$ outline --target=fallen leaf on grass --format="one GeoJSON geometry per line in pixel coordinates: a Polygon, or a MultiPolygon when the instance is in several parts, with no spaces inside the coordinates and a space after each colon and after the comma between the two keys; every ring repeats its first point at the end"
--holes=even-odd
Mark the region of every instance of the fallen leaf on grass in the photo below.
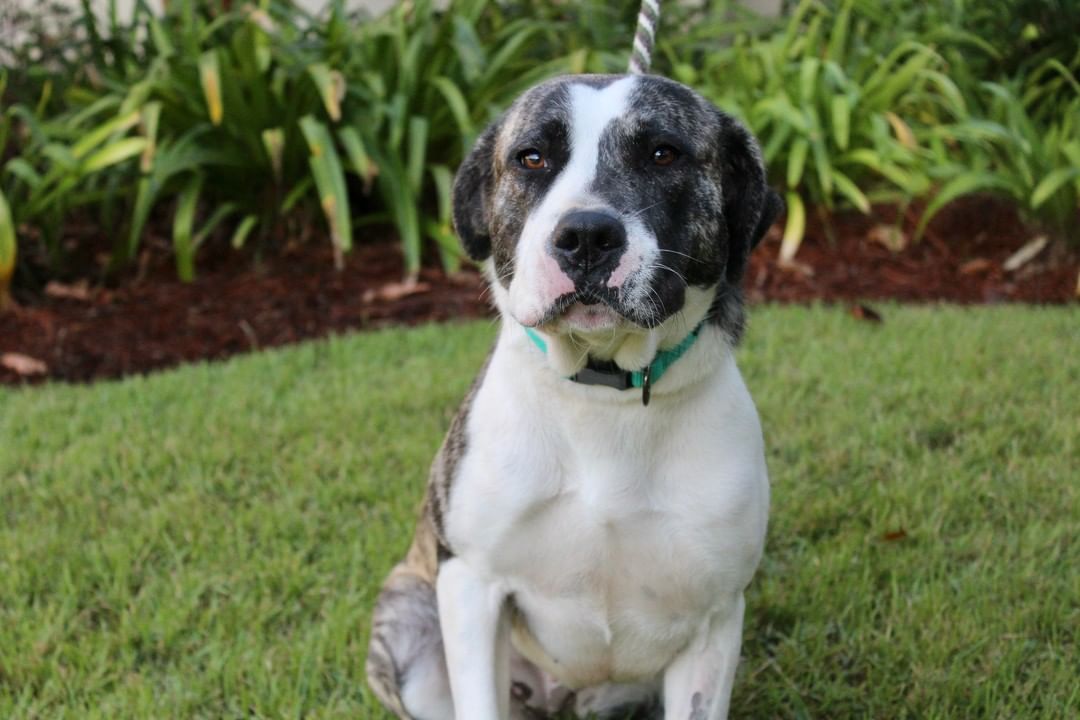
{"type": "Polygon", "coordinates": [[[84,302],[88,302],[92,300],[92,296],[90,291],[88,282],[85,280],[81,280],[73,284],[66,284],[55,281],[51,281],[46,284],[44,291],[47,296],[59,299],[69,299],[84,302]]]}
{"type": "Polygon", "coordinates": [[[967,262],[960,266],[959,271],[960,275],[970,275],[984,272],[992,268],[992,262],[985,258],[976,258],[967,262]]]}
{"type": "Polygon", "coordinates": [[[389,283],[379,288],[372,288],[365,291],[362,296],[362,301],[368,303],[379,300],[392,302],[408,296],[429,291],[432,286],[428,283],[411,280],[401,282],[389,283]]]}
{"type": "Polygon", "coordinates": [[[879,324],[883,322],[883,316],[877,311],[865,304],[860,303],[851,306],[849,310],[851,315],[855,318],[861,320],[879,324]]]}
{"type": "Polygon", "coordinates": [[[23,377],[29,376],[42,375],[47,373],[48,369],[47,365],[43,362],[29,356],[18,353],[3,353],[0,357],[0,366],[8,369],[23,377]]]}
{"type": "Polygon", "coordinates": [[[1003,269],[1009,272],[1015,271],[1033,259],[1047,246],[1048,242],[1047,236],[1038,236],[1024,245],[1006,260],[1003,264],[1003,269]]]}
{"type": "Polygon", "coordinates": [[[896,542],[907,538],[907,533],[905,529],[899,528],[900,529],[889,531],[883,534],[882,539],[887,542],[896,542]]]}

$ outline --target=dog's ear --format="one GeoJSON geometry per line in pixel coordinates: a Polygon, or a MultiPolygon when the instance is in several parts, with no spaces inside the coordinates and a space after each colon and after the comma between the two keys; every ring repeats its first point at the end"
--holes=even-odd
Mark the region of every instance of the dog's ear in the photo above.
{"type": "Polygon", "coordinates": [[[497,121],[487,127],[475,142],[471,151],[459,168],[454,180],[452,196],[453,208],[453,221],[456,232],[468,256],[478,262],[486,259],[491,253],[490,223],[491,197],[494,187],[494,151],[499,122],[497,121]]]}
{"type": "Polygon", "coordinates": [[[738,286],[745,271],[749,256],[784,207],[781,197],[767,185],[765,170],[757,141],[742,125],[724,113],[720,113],[721,127],[719,145],[722,167],[723,214],[727,232],[728,252],[726,268],[726,279],[731,285],[738,286]]]}

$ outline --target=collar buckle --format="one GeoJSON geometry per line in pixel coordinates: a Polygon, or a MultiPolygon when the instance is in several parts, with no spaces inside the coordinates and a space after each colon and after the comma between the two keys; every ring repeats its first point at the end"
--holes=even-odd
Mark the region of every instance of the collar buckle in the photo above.
{"type": "Polygon", "coordinates": [[[621,390],[626,390],[634,387],[632,373],[627,371],[612,372],[608,370],[600,370],[587,366],[569,378],[575,382],[587,385],[599,385],[621,390]]]}

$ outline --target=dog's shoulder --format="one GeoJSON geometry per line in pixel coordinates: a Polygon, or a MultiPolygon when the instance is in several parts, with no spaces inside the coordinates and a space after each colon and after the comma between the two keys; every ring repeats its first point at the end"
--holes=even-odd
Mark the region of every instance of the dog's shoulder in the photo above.
{"type": "Polygon", "coordinates": [[[460,465],[468,449],[467,432],[468,420],[478,392],[491,365],[492,351],[488,355],[456,412],[440,447],[431,465],[423,504],[413,544],[406,562],[422,569],[426,578],[433,580],[437,572],[438,562],[453,555],[446,533],[445,525],[451,490],[460,465]]]}

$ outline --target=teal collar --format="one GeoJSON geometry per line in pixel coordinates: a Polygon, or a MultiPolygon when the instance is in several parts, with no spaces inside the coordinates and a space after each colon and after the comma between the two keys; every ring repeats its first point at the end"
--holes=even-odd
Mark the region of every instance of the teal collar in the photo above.
{"type": "MultiPolygon", "coordinates": [[[[643,405],[648,406],[651,394],[651,385],[659,380],[675,362],[691,348],[698,338],[703,323],[697,326],[683,341],[671,349],[659,351],[650,364],[640,371],[626,371],[609,361],[603,362],[590,359],[586,367],[568,379],[574,382],[589,385],[601,385],[620,390],[635,388],[641,388],[643,405]]],[[[526,334],[541,351],[547,353],[547,345],[543,338],[532,328],[524,327],[526,334]]]]}

